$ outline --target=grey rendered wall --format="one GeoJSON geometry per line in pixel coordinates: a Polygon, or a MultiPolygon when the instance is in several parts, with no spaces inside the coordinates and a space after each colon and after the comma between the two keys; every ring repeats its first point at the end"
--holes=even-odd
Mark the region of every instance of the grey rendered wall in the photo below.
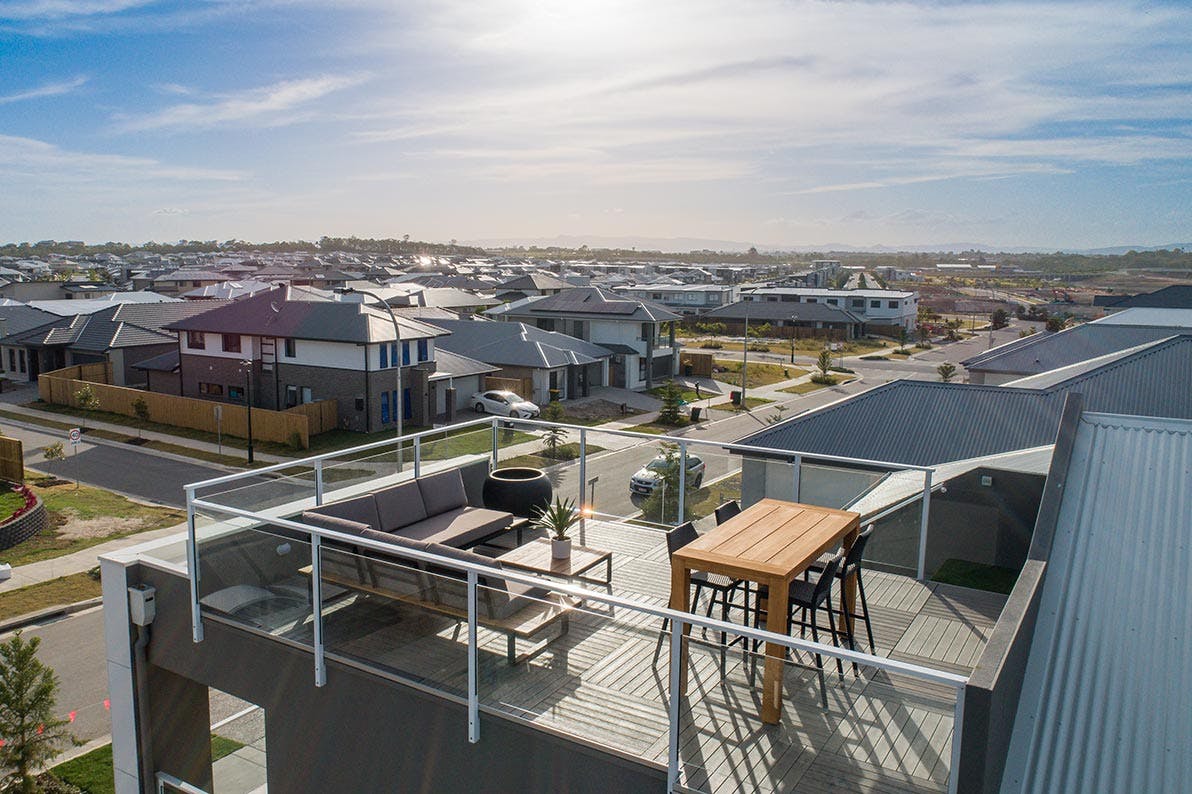
{"type": "MultiPolygon", "coordinates": [[[[262,706],[266,715],[267,771],[270,794],[304,794],[311,791],[386,792],[498,791],[503,792],[623,792],[662,791],[665,786],[665,770],[639,764],[482,713],[480,743],[466,742],[466,707],[331,661],[326,687],[314,687],[312,654],[214,621],[205,621],[205,641],[191,643],[187,581],[178,575],[140,566],[130,571],[130,577],[156,586],[158,615],[149,649],[150,664],[204,686],[212,686],[262,706]]],[[[171,709],[171,692],[152,688],[152,710],[171,709]]],[[[201,767],[201,749],[188,762],[201,767]]]]}

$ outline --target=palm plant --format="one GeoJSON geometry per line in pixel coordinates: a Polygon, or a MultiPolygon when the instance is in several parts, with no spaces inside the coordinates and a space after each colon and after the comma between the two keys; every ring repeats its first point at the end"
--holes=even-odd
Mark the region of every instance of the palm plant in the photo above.
{"type": "Polygon", "coordinates": [[[553,540],[563,541],[569,538],[569,531],[580,519],[579,513],[576,509],[574,500],[556,497],[554,503],[540,507],[534,517],[534,525],[547,531],[553,540]]]}

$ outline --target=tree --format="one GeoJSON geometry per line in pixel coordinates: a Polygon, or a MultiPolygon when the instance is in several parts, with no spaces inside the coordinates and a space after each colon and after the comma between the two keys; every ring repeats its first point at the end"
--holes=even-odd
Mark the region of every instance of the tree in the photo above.
{"type": "MultiPolygon", "coordinates": [[[[89,413],[98,409],[100,404],[91,385],[87,384],[76,391],[74,395],[77,406],[84,411],[89,413]]],[[[86,429],[86,416],[84,415],[82,422],[82,429],[86,429]]]]}
{"type": "Polygon", "coordinates": [[[945,362],[938,366],[936,370],[942,382],[949,382],[956,376],[957,372],[955,365],[945,362]]]}
{"type": "Polygon", "coordinates": [[[138,438],[142,438],[142,427],[150,422],[150,411],[147,403],[143,397],[139,397],[131,404],[137,419],[142,424],[138,426],[138,438]]]}
{"type": "Polygon", "coordinates": [[[660,396],[662,400],[662,406],[659,412],[658,423],[675,426],[681,423],[682,392],[672,379],[661,387],[660,396]]]}
{"type": "Polygon", "coordinates": [[[991,324],[993,330],[998,330],[1006,327],[1009,323],[1009,317],[1007,312],[1003,309],[997,309],[991,316],[991,324]]]}
{"type": "Polygon", "coordinates": [[[1048,317],[1046,324],[1046,330],[1050,332],[1057,332],[1062,330],[1065,326],[1065,322],[1064,318],[1058,316],[1048,317]]]}
{"type": "Polygon", "coordinates": [[[59,683],[54,671],[36,658],[41,639],[35,636],[26,642],[19,631],[9,640],[0,644],[0,735],[5,738],[0,750],[0,763],[6,771],[4,790],[32,794],[42,791],[35,775],[55,756],[58,745],[75,740],[66,728],[70,721],[56,718],[54,714],[59,683]]]}
{"type": "Polygon", "coordinates": [[[65,459],[66,455],[64,451],[64,446],[62,442],[57,442],[48,445],[42,449],[42,453],[46,461],[53,461],[65,459]]]}
{"type": "Polygon", "coordinates": [[[816,363],[820,375],[825,378],[829,377],[833,359],[832,352],[826,348],[819,353],[816,363]]]}
{"type": "Polygon", "coordinates": [[[906,328],[901,325],[898,330],[898,336],[900,349],[905,349],[908,341],[909,341],[909,334],[906,328]]]}
{"type": "Polygon", "coordinates": [[[554,459],[560,458],[561,453],[561,448],[566,439],[568,432],[565,428],[557,426],[551,426],[544,431],[542,440],[545,456],[554,459]]]}

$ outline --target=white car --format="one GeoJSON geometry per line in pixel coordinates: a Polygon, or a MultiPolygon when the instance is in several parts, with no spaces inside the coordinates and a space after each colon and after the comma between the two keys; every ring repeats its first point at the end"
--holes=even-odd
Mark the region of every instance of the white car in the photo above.
{"type": "Polygon", "coordinates": [[[476,412],[480,414],[487,413],[515,418],[530,419],[538,417],[540,413],[538,406],[528,401],[511,391],[486,391],[473,394],[472,402],[476,412]]]}
{"type": "MultiPolygon", "coordinates": [[[[666,470],[667,462],[665,455],[659,455],[640,469],[631,477],[629,486],[632,494],[647,495],[651,494],[662,478],[662,473],[666,470]]],[[[699,488],[702,483],[706,466],[704,462],[698,456],[688,453],[686,481],[689,488],[699,488]]]]}

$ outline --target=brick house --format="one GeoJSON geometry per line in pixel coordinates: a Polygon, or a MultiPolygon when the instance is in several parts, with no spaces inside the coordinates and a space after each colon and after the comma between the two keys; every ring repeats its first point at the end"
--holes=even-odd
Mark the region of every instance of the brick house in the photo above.
{"type": "Polygon", "coordinates": [[[394,426],[398,406],[395,365],[401,360],[403,420],[414,425],[430,425],[436,408],[431,404],[429,382],[436,369],[434,339],[448,332],[409,317],[398,317],[402,342],[398,345],[389,312],[359,303],[326,299],[304,290],[282,286],[167,326],[178,337],[177,391],[184,396],[243,404],[250,390],[252,406],[280,410],[304,403],[328,399],[338,401],[339,424],[343,429],[370,432],[394,426]]]}

